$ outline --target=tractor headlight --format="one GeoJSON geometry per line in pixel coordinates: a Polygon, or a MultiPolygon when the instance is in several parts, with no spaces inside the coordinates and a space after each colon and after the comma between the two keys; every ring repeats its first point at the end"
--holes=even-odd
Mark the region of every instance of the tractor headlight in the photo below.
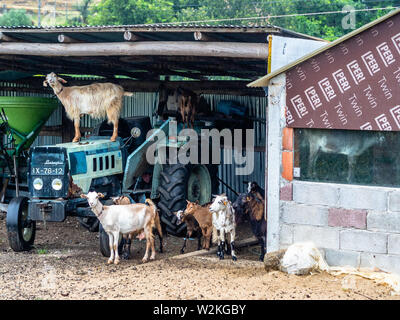
{"type": "Polygon", "coordinates": [[[43,187],[43,180],[40,178],[36,178],[35,180],[34,178],[33,185],[34,189],[37,190],[41,190],[43,187]]]}
{"type": "Polygon", "coordinates": [[[52,187],[53,189],[59,191],[57,190],[61,190],[62,186],[62,182],[61,179],[56,178],[56,180],[55,178],[52,182],[52,187]]]}

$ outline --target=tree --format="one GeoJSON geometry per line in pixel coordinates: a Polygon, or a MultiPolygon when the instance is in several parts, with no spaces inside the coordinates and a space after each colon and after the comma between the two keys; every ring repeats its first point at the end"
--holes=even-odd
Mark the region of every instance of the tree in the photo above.
{"type": "Polygon", "coordinates": [[[29,26],[33,25],[33,22],[30,16],[26,14],[26,11],[24,10],[10,9],[12,10],[7,11],[1,16],[0,17],[0,26],[29,26]]]}
{"type": "MultiPolygon", "coordinates": [[[[346,5],[357,9],[361,9],[382,7],[382,1],[376,0],[233,0],[109,0],[102,0],[93,10],[92,15],[88,17],[91,24],[131,24],[217,20],[224,20],[213,22],[204,22],[208,24],[233,24],[240,25],[269,24],[329,40],[333,40],[353,30],[343,28],[342,21],[346,14],[341,12],[346,5]],[[241,20],[238,18],[255,17],[267,17],[271,19],[257,19],[241,20]],[[319,13],[325,14],[311,15],[303,15],[307,13],[319,13]],[[287,17],[274,17],[272,16],[292,15],[287,17]],[[330,14],[325,12],[338,11],[338,13],[330,14]]],[[[388,9],[379,11],[356,12],[356,24],[357,28],[387,13],[388,9]]],[[[400,0],[385,2],[385,6],[392,6],[399,5],[400,0]]]]}
{"type": "Polygon", "coordinates": [[[91,4],[92,0],[83,0],[83,1],[73,7],[81,14],[80,21],[81,23],[86,24],[88,23],[89,9],[89,5],[91,4]]]}
{"type": "Polygon", "coordinates": [[[89,23],[96,25],[101,25],[136,24],[170,22],[174,16],[173,2],[166,0],[103,0],[93,9],[93,13],[89,18],[89,23]]]}

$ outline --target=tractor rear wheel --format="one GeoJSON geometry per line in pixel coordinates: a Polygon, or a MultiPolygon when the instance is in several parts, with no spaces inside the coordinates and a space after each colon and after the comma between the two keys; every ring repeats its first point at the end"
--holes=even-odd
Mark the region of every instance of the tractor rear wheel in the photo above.
{"type": "Polygon", "coordinates": [[[186,224],[178,224],[178,220],[174,212],[185,209],[187,204],[186,199],[193,202],[198,201],[201,205],[211,201],[212,193],[216,193],[218,185],[214,182],[217,180],[215,176],[211,176],[211,172],[215,175],[215,170],[214,166],[208,166],[199,164],[195,165],[191,164],[168,164],[163,166],[163,169],[160,175],[160,182],[157,190],[160,196],[158,206],[161,211],[161,221],[165,226],[167,232],[173,235],[181,237],[185,236],[186,232],[186,224]]]}
{"type": "Polygon", "coordinates": [[[36,222],[29,219],[28,214],[28,198],[20,196],[12,199],[8,206],[6,221],[6,225],[7,229],[9,244],[12,249],[16,252],[26,251],[30,250],[34,242],[36,230],[36,222]]]}

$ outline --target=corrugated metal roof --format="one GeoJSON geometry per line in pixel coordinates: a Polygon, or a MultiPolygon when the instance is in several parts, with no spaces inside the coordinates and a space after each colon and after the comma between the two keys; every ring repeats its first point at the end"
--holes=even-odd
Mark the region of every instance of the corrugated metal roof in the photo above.
{"type": "MultiPolygon", "coordinates": [[[[125,25],[102,25],[92,26],[88,25],[84,26],[12,26],[0,26],[0,31],[14,36],[15,35],[34,32],[36,36],[40,37],[45,34],[59,33],[90,34],[96,35],[100,39],[90,39],[95,42],[105,41],[100,37],[106,33],[121,33],[127,31],[149,33],[158,33],[158,35],[169,33],[176,35],[170,40],[182,40],[180,38],[182,33],[198,31],[222,35],[229,38],[234,33],[238,39],[238,35],[242,35],[239,40],[246,41],[247,35],[259,35],[259,41],[266,42],[265,34],[275,33],[280,35],[306,39],[321,40],[317,38],[290,30],[271,25],[230,25],[226,24],[220,25],[198,24],[192,24],[147,24],[125,25]]],[[[35,37],[31,41],[35,42],[35,37]]],[[[253,37],[250,41],[254,41],[253,37]]],[[[56,41],[55,37],[53,40],[56,41]]]]}
{"type": "Polygon", "coordinates": [[[247,85],[249,87],[267,87],[269,83],[269,80],[284,72],[285,72],[303,62],[331,48],[336,46],[370,28],[400,13],[400,9],[396,9],[388,14],[365,25],[360,28],[355,30],[332,42],[314,51],[307,55],[302,57],[287,65],[263,77],[252,82],[247,85]]]}

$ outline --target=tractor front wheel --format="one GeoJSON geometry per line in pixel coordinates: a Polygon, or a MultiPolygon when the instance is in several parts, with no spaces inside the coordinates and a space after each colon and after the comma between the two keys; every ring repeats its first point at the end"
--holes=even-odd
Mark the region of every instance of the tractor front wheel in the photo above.
{"type": "Polygon", "coordinates": [[[9,244],[12,249],[16,252],[26,251],[30,250],[34,242],[36,230],[36,222],[29,219],[28,212],[28,197],[16,197],[11,200],[8,206],[6,221],[6,225],[7,229],[9,244]]]}

